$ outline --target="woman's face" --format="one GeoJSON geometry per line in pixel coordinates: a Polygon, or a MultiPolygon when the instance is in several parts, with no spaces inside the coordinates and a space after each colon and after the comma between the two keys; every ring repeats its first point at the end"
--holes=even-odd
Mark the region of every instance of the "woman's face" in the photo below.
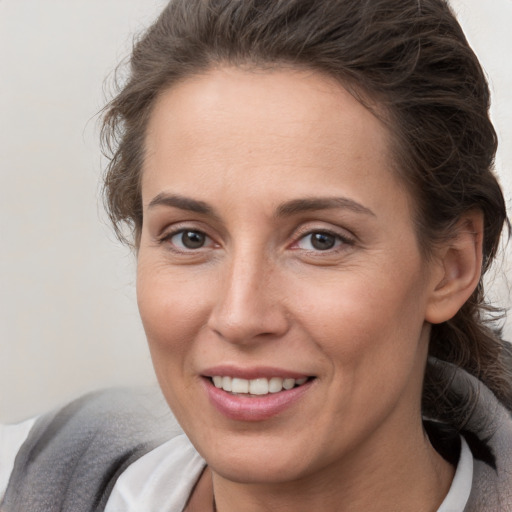
{"type": "Polygon", "coordinates": [[[138,259],[138,303],[159,382],[166,399],[189,437],[216,473],[233,480],[252,482],[284,482],[350,464],[366,463],[384,450],[388,455],[408,441],[420,423],[420,396],[429,332],[425,321],[433,278],[419,252],[411,215],[410,198],[392,172],[386,128],[340,85],[314,72],[279,70],[270,72],[220,68],[165,90],[156,103],[148,127],[142,185],[144,216],[138,259]]]}

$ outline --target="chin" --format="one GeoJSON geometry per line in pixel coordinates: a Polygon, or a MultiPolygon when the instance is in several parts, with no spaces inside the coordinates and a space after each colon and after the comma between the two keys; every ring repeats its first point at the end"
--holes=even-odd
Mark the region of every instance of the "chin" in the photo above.
{"type": "Polygon", "coordinates": [[[300,469],[294,461],[286,459],[280,460],[274,460],[279,457],[275,456],[254,460],[254,458],[241,457],[237,460],[220,458],[217,458],[208,464],[214,472],[224,478],[233,482],[249,484],[281,484],[298,480],[305,475],[306,471],[300,469]]]}
{"type": "Polygon", "coordinates": [[[304,439],[298,439],[294,442],[288,437],[284,436],[260,435],[254,436],[229,433],[230,434],[214,436],[218,439],[217,449],[212,449],[210,444],[204,451],[198,445],[199,451],[213,471],[224,478],[234,482],[243,483],[261,484],[284,483],[300,479],[310,472],[314,464],[304,447],[304,439]]]}

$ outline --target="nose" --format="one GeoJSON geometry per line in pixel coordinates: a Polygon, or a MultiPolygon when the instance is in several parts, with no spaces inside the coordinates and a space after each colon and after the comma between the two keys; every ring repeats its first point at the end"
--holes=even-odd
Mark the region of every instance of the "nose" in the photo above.
{"type": "Polygon", "coordinates": [[[226,265],[219,288],[216,301],[209,318],[208,325],[219,337],[231,343],[244,344],[248,345],[265,340],[276,339],[284,335],[289,327],[289,315],[287,315],[284,302],[280,299],[281,293],[275,267],[264,258],[253,255],[246,255],[233,257],[230,263],[226,265]]]}

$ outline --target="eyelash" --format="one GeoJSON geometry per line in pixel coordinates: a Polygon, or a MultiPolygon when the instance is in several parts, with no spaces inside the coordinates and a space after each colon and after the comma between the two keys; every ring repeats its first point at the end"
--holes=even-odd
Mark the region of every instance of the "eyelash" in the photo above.
{"type": "Polygon", "coordinates": [[[183,248],[177,247],[175,243],[171,242],[173,238],[179,235],[183,235],[186,233],[193,233],[202,236],[207,240],[213,241],[204,231],[197,229],[184,227],[182,228],[176,229],[171,232],[167,233],[158,239],[159,244],[168,244],[172,251],[179,253],[185,254],[198,252],[200,250],[206,247],[203,245],[195,249],[193,248],[183,248]]]}
{"type": "Polygon", "coordinates": [[[292,244],[291,248],[295,250],[300,250],[299,243],[312,235],[326,235],[329,237],[333,237],[336,245],[332,248],[328,248],[323,250],[319,249],[304,249],[302,250],[320,255],[323,253],[326,254],[330,254],[345,250],[349,246],[353,246],[355,242],[355,239],[339,233],[333,230],[327,229],[310,229],[304,232],[298,233],[298,239],[292,244]]]}

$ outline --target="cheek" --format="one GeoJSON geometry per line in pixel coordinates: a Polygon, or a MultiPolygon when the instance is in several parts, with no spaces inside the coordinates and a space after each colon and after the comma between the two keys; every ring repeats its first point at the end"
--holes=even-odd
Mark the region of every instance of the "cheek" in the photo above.
{"type": "Polygon", "coordinates": [[[160,364],[185,365],[187,355],[193,347],[192,341],[207,322],[208,309],[206,305],[208,299],[205,294],[206,287],[203,279],[195,279],[191,276],[186,277],[176,273],[170,273],[168,267],[156,265],[139,258],[137,273],[137,299],[139,310],[157,372],[160,364]]]}
{"type": "MultiPolygon", "coordinates": [[[[364,275],[358,272],[358,277],[342,279],[335,285],[326,286],[320,294],[317,288],[310,295],[310,308],[303,324],[323,355],[323,360],[329,362],[330,370],[327,375],[329,383],[324,402],[330,405],[335,417],[324,419],[328,423],[339,421],[347,431],[362,432],[380,423],[387,413],[395,407],[406,394],[410,398],[409,402],[414,408],[421,393],[421,384],[426,348],[424,333],[424,316],[420,305],[422,288],[414,279],[399,282],[372,274],[364,275]]],[[[385,272],[379,272],[380,276],[386,276],[385,272]]]]}
{"type": "Polygon", "coordinates": [[[150,264],[139,256],[137,275],[137,298],[139,310],[146,335],[156,376],[165,397],[170,407],[184,427],[198,420],[190,417],[190,407],[189,388],[192,381],[196,378],[193,365],[197,344],[193,342],[198,339],[207,319],[206,309],[203,305],[205,297],[204,285],[201,280],[187,279],[169,272],[168,267],[150,264]]]}
{"type": "Polygon", "coordinates": [[[406,268],[407,264],[402,262],[400,279],[382,265],[368,266],[364,269],[353,269],[325,282],[317,282],[313,285],[294,290],[292,296],[297,297],[297,304],[303,303],[299,316],[304,326],[323,352],[328,353],[333,364],[349,367],[366,366],[372,367],[376,370],[396,364],[397,359],[410,360],[415,357],[424,323],[424,306],[422,298],[424,288],[416,268],[406,268]]]}

